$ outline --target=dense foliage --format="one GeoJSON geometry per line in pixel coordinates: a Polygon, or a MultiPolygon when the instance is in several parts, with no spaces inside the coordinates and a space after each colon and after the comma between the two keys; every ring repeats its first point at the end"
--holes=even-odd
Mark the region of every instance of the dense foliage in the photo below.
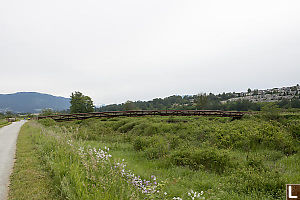
{"type": "Polygon", "coordinates": [[[69,97],[71,97],[70,104],[71,104],[70,108],[70,112],[73,113],[85,113],[92,112],[94,111],[94,107],[92,99],[88,96],[83,95],[81,92],[75,92],[69,97]]]}
{"type": "MultiPolygon", "coordinates": [[[[196,109],[219,110],[225,110],[248,111],[250,110],[255,111],[260,111],[262,107],[265,103],[255,103],[248,100],[244,100],[230,101],[225,103],[221,103],[221,101],[227,100],[235,96],[233,93],[225,93],[217,95],[210,93],[209,94],[189,95],[184,96],[174,95],[169,97],[163,98],[157,98],[150,101],[136,101],[134,102],[130,101],[120,104],[113,104],[100,107],[95,109],[98,111],[112,111],[135,110],[160,110],[173,109],[177,110],[196,109]]],[[[287,109],[292,108],[300,108],[300,100],[295,98],[291,100],[283,100],[276,103],[279,107],[287,109]]]]}
{"type": "MultiPolygon", "coordinates": [[[[203,198],[208,199],[284,199],[285,193],[285,183],[298,183],[300,179],[300,166],[296,163],[300,163],[299,142],[300,118],[298,113],[278,113],[275,106],[265,107],[262,115],[255,116],[246,116],[241,120],[232,121],[228,118],[200,117],[154,117],[130,118],[92,119],[80,121],[57,123],[50,119],[46,119],[40,122],[48,127],[56,127],[52,133],[56,138],[55,131],[62,130],[72,139],[74,145],[77,140],[82,146],[102,148],[106,146],[110,148],[111,154],[117,160],[125,159],[128,168],[140,175],[142,179],[147,179],[154,174],[159,181],[164,181],[162,190],[166,192],[165,199],[170,199],[174,197],[189,198],[187,191],[204,191],[203,198]]],[[[61,155],[56,149],[58,144],[54,142],[52,146],[48,146],[45,152],[54,152],[55,158],[64,155],[66,149],[61,149],[61,155]]],[[[68,180],[67,185],[75,190],[79,183],[71,183],[74,178],[68,180]]],[[[57,163],[53,168],[54,173],[60,167],[57,163]]],[[[68,172],[64,172],[64,179],[68,179],[68,172]]],[[[100,191],[106,185],[98,185],[100,191]]],[[[66,168],[70,170],[83,170],[79,169],[66,168]]],[[[93,195],[93,189],[90,193],[85,195],[93,195]]],[[[40,144],[44,146],[49,142],[45,139],[46,144],[40,144]]],[[[63,163],[73,163],[69,160],[63,163]]],[[[53,160],[49,163],[59,162],[53,160]]],[[[68,154],[68,159],[73,156],[68,154]]]]}

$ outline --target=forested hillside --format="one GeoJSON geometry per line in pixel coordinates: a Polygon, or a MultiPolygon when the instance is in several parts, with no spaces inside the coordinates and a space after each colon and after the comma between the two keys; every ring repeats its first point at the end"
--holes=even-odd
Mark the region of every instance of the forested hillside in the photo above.
{"type": "MultiPolygon", "coordinates": [[[[170,109],[179,110],[192,109],[190,110],[196,109],[219,110],[229,110],[246,111],[250,110],[257,111],[261,110],[265,102],[253,102],[249,100],[245,99],[240,99],[236,101],[225,101],[235,97],[237,93],[224,93],[216,95],[211,93],[209,94],[204,94],[194,95],[187,95],[183,96],[175,95],[169,97],[163,98],[158,98],[148,101],[136,101],[134,102],[130,101],[120,104],[113,104],[100,107],[95,110],[100,111],[112,111],[135,110],[163,110],[170,109]]],[[[280,101],[274,102],[278,107],[283,108],[300,108],[300,102],[299,98],[294,98],[290,100],[285,99],[280,101]]]]}

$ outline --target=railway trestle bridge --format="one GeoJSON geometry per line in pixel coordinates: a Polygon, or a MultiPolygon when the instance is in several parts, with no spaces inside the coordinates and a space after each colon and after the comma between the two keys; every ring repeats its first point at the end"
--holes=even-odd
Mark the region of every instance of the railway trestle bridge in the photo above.
{"type": "Polygon", "coordinates": [[[68,114],[64,114],[44,116],[38,116],[37,120],[38,119],[51,118],[56,121],[82,120],[84,119],[93,118],[104,118],[121,117],[125,116],[127,117],[150,116],[205,116],[226,117],[230,117],[233,119],[241,119],[246,112],[232,111],[209,110],[132,110],[130,111],[112,111],[100,112],[82,113],[68,114]]]}

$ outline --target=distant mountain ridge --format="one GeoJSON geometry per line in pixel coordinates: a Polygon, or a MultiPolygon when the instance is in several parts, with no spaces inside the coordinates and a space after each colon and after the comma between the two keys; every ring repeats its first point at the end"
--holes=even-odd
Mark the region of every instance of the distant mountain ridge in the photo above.
{"type": "Polygon", "coordinates": [[[57,110],[64,110],[69,109],[70,105],[70,100],[69,98],[54,96],[52,95],[35,92],[16,92],[18,93],[8,94],[0,94],[0,112],[13,111],[11,112],[20,113],[35,113],[39,112],[43,109],[52,108],[50,109],[57,110]]]}

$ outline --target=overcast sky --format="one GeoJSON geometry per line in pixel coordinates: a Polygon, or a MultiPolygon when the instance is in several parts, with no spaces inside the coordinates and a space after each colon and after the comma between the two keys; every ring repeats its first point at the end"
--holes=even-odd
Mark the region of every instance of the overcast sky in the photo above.
{"type": "Polygon", "coordinates": [[[173,95],[196,94],[202,92],[213,92],[246,91],[248,87],[260,89],[295,85],[300,82],[300,0],[294,0],[204,0],[113,0],[109,1],[97,0],[53,0],[49,1],[33,0],[0,0],[0,93],[12,93],[22,91],[33,91],[68,97],[75,91],[80,91],[91,97],[96,105],[118,103],[128,100],[146,100],[173,95]]]}

